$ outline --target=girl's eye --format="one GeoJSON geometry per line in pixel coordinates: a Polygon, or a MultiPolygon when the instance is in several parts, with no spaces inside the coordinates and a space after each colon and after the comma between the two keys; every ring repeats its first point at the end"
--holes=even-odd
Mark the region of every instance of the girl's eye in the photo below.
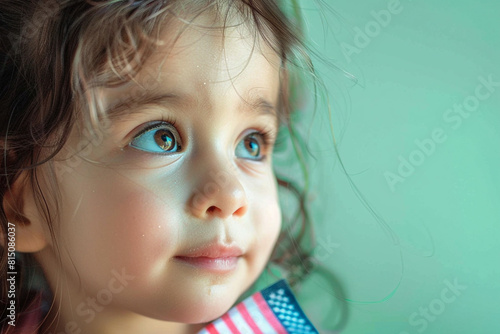
{"type": "Polygon", "coordinates": [[[152,153],[173,153],[177,152],[181,149],[179,137],[180,137],[177,131],[173,125],[165,122],[161,122],[149,126],[138,134],[134,138],[130,143],[129,146],[144,151],[152,153]]]}
{"type": "Polygon", "coordinates": [[[262,155],[262,150],[266,148],[267,143],[267,139],[266,134],[257,132],[255,132],[248,135],[242,139],[236,148],[236,156],[242,158],[260,161],[266,157],[262,155]]]}

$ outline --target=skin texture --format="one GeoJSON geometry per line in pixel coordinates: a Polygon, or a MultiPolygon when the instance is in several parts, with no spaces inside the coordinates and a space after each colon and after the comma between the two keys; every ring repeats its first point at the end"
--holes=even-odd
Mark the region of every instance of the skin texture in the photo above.
{"type": "MultiPolygon", "coordinates": [[[[111,122],[97,144],[92,142],[76,127],[54,165],[60,172],[58,183],[61,193],[60,214],[55,230],[60,252],[55,247],[46,228],[44,232],[45,244],[35,255],[43,268],[60,310],[49,315],[57,321],[43,330],[54,332],[87,333],[194,333],[205,323],[221,316],[258,277],[267,263],[279,233],[281,221],[276,182],[271,163],[272,144],[267,148],[260,140],[261,161],[252,160],[252,151],[241,144],[254,131],[277,131],[276,107],[280,86],[280,59],[270,48],[243,25],[234,28],[208,29],[172,22],[163,33],[166,43],[150,58],[136,78],[137,83],[130,83],[123,87],[99,90],[104,105],[126,113],[111,122]],[[177,261],[173,257],[214,244],[234,245],[243,250],[235,269],[224,273],[213,272],[177,261]],[[129,146],[137,134],[152,122],[174,118],[175,128],[167,126],[177,136],[181,149],[177,152],[160,155],[129,146]],[[146,94],[163,96],[144,104],[137,101],[123,102],[126,97],[142,98],[146,94]],[[70,161],[64,160],[69,152],[75,152],[70,161]],[[178,39],[174,40],[179,29],[185,29],[178,39]],[[57,262],[60,254],[62,266],[57,262]]],[[[33,209],[28,215],[34,227],[40,216],[33,209]]],[[[196,21],[204,25],[211,22],[209,16],[202,16],[196,21]]]]}

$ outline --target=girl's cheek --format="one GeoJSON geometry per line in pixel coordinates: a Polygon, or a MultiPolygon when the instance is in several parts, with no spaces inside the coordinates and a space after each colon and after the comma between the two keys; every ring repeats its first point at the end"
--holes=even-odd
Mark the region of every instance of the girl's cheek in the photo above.
{"type": "Polygon", "coordinates": [[[108,277],[113,270],[124,270],[134,276],[139,281],[147,282],[169,258],[174,251],[177,243],[178,227],[176,214],[164,202],[169,198],[160,198],[143,186],[139,186],[134,182],[123,180],[111,179],[108,181],[102,180],[87,187],[87,191],[82,192],[83,197],[73,220],[65,223],[66,233],[71,236],[71,257],[77,259],[75,263],[80,274],[87,272],[91,281],[93,275],[108,277]]]}
{"type": "Polygon", "coordinates": [[[270,248],[273,248],[279,234],[281,226],[282,220],[281,211],[279,205],[275,200],[268,207],[266,211],[265,218],[261,222],[262,226],[260,235],[262,235],[265,243],[271,246],[270,248]]]}
{"type": "Polygon", "coordinates": [[[273,180],[270,178],[263,188],[257,189],[253,193],[255,203],[259,203],[258,209],[256,210],[254,220],[253,222],[256,236],[256,247],[254,247],[254,256],[263,268],[265,265],[270,255],[278,237],[281,228],[282,220],[281,210],[279,205],[276,188],[272,188],[273,180]]]}

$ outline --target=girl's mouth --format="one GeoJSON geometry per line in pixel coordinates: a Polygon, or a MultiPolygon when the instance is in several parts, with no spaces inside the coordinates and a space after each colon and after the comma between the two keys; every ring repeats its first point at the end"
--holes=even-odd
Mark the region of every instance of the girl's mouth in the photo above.
{"type": "Polygon", "coordinates": [[[217,272],[228,272],[234,270],[237,266],[240,256],[224,257],[214,258],[203,256],[197,257],[177,256],[173,258],[178,261],[197,268],[217,272]]]}
{"type": "Polygon", "coordinates": [[[194,267],[205,270],[222,273],[223,272],[228,272],[236,269],[239,259],[243,255],[243,251],[238,247],[233,245],[231,246],[216,243],[194,248],[177,256],[174,257],[175,260],[194,267]]]}

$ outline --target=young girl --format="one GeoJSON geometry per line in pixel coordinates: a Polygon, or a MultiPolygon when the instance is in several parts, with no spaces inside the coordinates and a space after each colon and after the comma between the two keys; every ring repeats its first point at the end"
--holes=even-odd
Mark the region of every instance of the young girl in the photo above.
{"type": "MultiPolygon", "coordinates": [[[[244,303],[232,310],[232,319],[223,314],[253,291],[252,287],[267,265],[278,264],[293,287],[311,270],[310,251],[304,247],[311,235],[303,191],[279,177],[272,163],[273,149],[279,134],[289,132],[296,149],[289,98],[292,64],[301,60],[296,55],[305,55],[297,25],[283,13],[293,5],[271,0],[185,1],[163,0],[121,1],[111,0],[2,0],[0,20],[0,117],[1,179],[2,273],[3,333],[190,333],[223,331],[211,322],[220,317],[230,333],[316,333],[299,309],[274,308],[276,318],[266,323],[244,303]],[[299,196],[300,214],[292,220],[281,211],[278,198],[278,184],[299,196]],[[278,313],[298,322],[295,331],[278,313]]],[[[276,297],[285,305],[291,298],[284,283],[261,294],[271,300],[276,297]]],[[[256,302],[261,313],[266,313],[263,305],[256,302]]]]}

